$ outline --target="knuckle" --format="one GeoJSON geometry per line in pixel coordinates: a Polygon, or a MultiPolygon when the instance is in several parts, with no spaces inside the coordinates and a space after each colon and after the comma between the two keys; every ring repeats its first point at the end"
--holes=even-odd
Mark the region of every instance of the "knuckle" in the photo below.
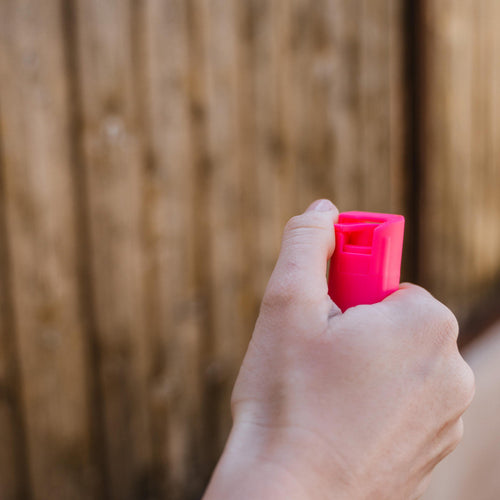
{"type": "Polygon", "coordinates": [[[288,234],[304,226],[304,224],[303,215],[295,215],[288,220],[285,226],[285,231],[284,229],[285,234],[288,234]]]}
{"type": "Polygon", "coordinates": [[[448,448],[448,452],[451,453],[458,445],[462,441],[464,433],[464,426],[463,419],[459,418],[452,428],[450,432],[450,436],[448,448]]]}
{"type": "Polygon", "coordinates": [[[457,320],[455,316],[450,309],[446,307],[443,313],[442,326],[442,330],[444,335],[450,338],[454,341],[457,339],[459,330],[459,325],[457,320]]]}
{"type": "Polygon", "coordinates": [[[408,282],[402,282],[399,289],[404,290],[408,293],[410,293],[412,297],[416,297],[428,299],[434,299],[431,293],[426,289],[421,286],[414,283],[408,282]]]}
{"type": "Polygon", "coordinates": [[[463,414],[470,405],[473,399],[475,392],[475,379],[473,371],[458,353],[457,351],[458,360],[452,361],[452,369],[450,375],[449,392],[452,396],[453,406],[453,413],[457,415],[463,414]]]}
{"type": "Polygon", "coordinates": [[[462,418],[460,417],[447,425],[446,432],[443,436],[441,443],[441,450],[438,454],[436,463],[440,462],[444,458],[454,451],[462,440],[464,433],[464,427],[462,418]]]}
{"type": "Polygon", "coordinates": [[[444,344],[449,346],[450,344],[454,346],[456,343],[459,331],[459,324],[453,312],[447,307],[438,301],[434,301],[436,305],[434,308],[433,316],[436,333],[440,341],[444,344]]]}
{"type": "Polygon", "coordinates": [[[285,225],[284,234],[285,239],[297,233],[301,233],[308,230],[315,229],[320,229],[327,230],[330,226],[330,219],[324,213],[313,212],[309,212],[291,217],[285,225]]]}
{"type": "Polygon", "coordinates": [[[460,389],[459,394],[464,412],[470,405],[474,397],[475,393],[475,379],[474,372],[466,362],[462,360],[461,364],[460,377],[460,389]]]}
{"type": "Polygon", "coordinates": [[[286,309],[295,303],[296,292],[293,286],[289,280],[280,283],[270,282],[264,294],[261,306],[261,310],[268,312],[270,311],[286,309]]]}
{"type": "Polygon", "coordinates": [[[308,230],[314,223],[310,214],[302,214],[300,215],[296,215],[289,219],[285,226],[283,237],[284,237],[284,240],[289,240],[308,230]]]}

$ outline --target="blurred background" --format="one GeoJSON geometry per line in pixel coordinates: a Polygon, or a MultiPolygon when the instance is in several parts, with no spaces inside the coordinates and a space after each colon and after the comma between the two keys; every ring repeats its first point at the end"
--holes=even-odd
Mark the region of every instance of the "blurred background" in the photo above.
{"type": "MultiPolygon", "coordinates": [[[[79,0],[0,0],[0,498],[5,499],[192,500],[200,497],[230,429],[229,395],[257,315],[262,294],[277,255],[282,229],[287,219],[319,197],[331,198],[341,210],[363,210],[402,213],[407,217],[403,278],[421,283],[452,308],[462,323],[461,345],[479,342],[500,317],[500,4],[497,0],[79,0]]],[[[496,500],[500,486],[481,496],[473,482],[471,496],[460,496],[466,489],[446,490],[474,468],[483,483],[498,476],[491,453],[482,463],[480,454],[466,456],[460,475],[443,475],[433,499],[496,500]]],[[[482,399],[485,409],[500,401],[500,349],[482,349],[490,358],[490,395],[482,399]]],[[[500,430],[495,419],[482,423],[488,442],[500,450],[500,430]]]]}

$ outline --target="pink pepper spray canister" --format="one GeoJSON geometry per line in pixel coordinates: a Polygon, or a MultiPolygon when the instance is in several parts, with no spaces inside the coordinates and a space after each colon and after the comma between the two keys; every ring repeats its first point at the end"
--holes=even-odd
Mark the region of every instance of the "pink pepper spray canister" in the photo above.
{"type": "Polygon", "coordinates": [[[331,260],[328,280],[329,294],[332,299],[343,312],[347,309],[356,305],[377,303],[399,288],[400,274],[404,229],[404,217],[400,215],[353,211],[341,213],[335,228],[336,246],[331,260]]]}

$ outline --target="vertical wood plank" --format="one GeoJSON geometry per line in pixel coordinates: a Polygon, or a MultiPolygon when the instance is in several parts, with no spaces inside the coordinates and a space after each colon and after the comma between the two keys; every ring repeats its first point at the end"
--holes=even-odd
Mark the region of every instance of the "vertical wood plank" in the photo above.
{"type": "Polygon", "coordinates": [[[194,184],[193,225],[196,231],[194,272],[198,290],[198,311],[202,328],[200,343],[200,352],[199,375],[201,379],[202,394],[200,399],[201,407],[199,418],[201,422],[201,443],[202,449],[199,457],[203,464],[201,474],[203,481],[207,483],[218,458],[219,438],[218,425],[220,397],[218,393],[217,375],[209,370],[213,359],[213,295],[211,259],[212,248],[210,242],[212,237],[211,228],[211,213],[209,207],[211,193],[209,187],[212,174],[212,162],[210,152],[208,125],[208,97],[206,72],[207,60],[206,54],[207,2],[199,0],[189,0],[187,4],[188,23],[189,69],[188,80],[190,115],[191,154],[194,172],[194,184]]]}
{"type": "Polygon", "coordinates": [[[422,282],[448,303],[462,320],[491,292],[491,288],[500,276],[498,221],[500,214],[498,191],[500,187],[500,161],[497,153],[500,115],[495,112],[498,108],[498,87],[495,83],[500,65],[497,30],[493,27],[500,21],[498,7],[495,2],[444,1],[424,3],[424,62],[425,66],[423,127],[421,148],[424,168],[422,212],[421,256],[422,282]]]}
{"type": "Polygon", "coordinates": [[[254,325],[264,290],[275,262],[284,223],[290,212],[289,208],[293,177],[285,174],[289,171],[289,163],[286,157],[286,139],[283,135],[284,121],[282,102],[286,93],[284,83],[288,76],[287,54],[283,49],[290,18],[284,11],[285,3],[276,1],[252,0],[240,3],[238,15],[239,22],[238,87],[238,108],[240,167],[242,188],[243,278],[243,313],[245,327],[250,333],[254,325]]]}
{"type": "Polygon", "coordinates": [[[333,180],[335,132],[330,125],[335,108],[332,104],[333,92],[332,84],[335,76],[334,55],[334,35],[331,24],[334,6],[331,1],[296,0],[290,3],[289,20],[289,29],[286,41],[288,64],[290,71],[289,78],[283,80],[282,85],[290,87],[290,92],[282,103],[284,115],[288,115],[288,145],[294,167],[292,172],[294,188],[292,192],[293,202],[289,207],[290,215],[302,211],[316,198],[334,198],[333,180]]]}
{"type": "Polygon", "coordinates": [[[481,300],[481,295],[491,293],[490,287],[495,284],[500,286],[500,232],[497,227],[500,216],[500,160],[498,145],[500,137],[499,93],[500,55],[499,36],[497,27],[500,20],[500,5],[493,0],[474,3],[473,27],[474,31],[474,58],[472,100],[473,119],[472,124],[473,141],[472,146],[473,191],[471,197],[474,208],[475,217],[469,224],[477,229],[472,235],[467,232],[473,255],[472,275],[468,276],[466,285],[472,295],[472,301],[481,300]]]}
{"type": "MultiPolygon", "coordinates": [[[[24,430],[24,417],[21,407],[21,392],[19,372],[19,356],[16,344],[16,334],[14,327],[12,289],[8,251],[8,233],[6,229],[5,194],[3,183],[4,161],[1,148],[2,138],[0,132],[0,172],[2,173],[0,185],[0,265],[2,278],[0,282],[0,436],[0,498],[11,500],[26,498],[29,493],[28,475],[26,455],[26,444],[24,430]]],[[[0,43],[3,48],[8,39],[2,39],[0,43]]],[[[4,72],[0,68],[0,77],[4,72]]]]}
{"type": "Polygon", "coordinates": [[[200,447],[202,410],[201,399],[200,346],[201,322],[196,257],[203,258],[205,241],[199,239],[197,230],[200,225],[200,215],[195,209],[196,171],[192,149],[199,145],[191,139],[190,111],[192,102],[189,88],[190,58],[188,20],[188,7],[183,0],[152,0],[143,5],[141,30],[143,86],[140,93],[143,97],[145,131],[148,130],[147,167],[145,178],[145,207],[144,218],[146,245],[145,250],[147,278],[148,329],[153,337],[153,364],[150,382],[150,401],[155,466],[161,494],[167,499],[194,498],[200,495],[206,471],[200,471],[201,451],[200,447]]]}
{"type": "Polygon", "coordinates": [[[333,2],[329,11],[335,46],[334,56],[333,98],[329,103],[332,115],[332,125],[334,132],[334,186],[339,205],[342,210],[359,209],[373,211],[406,213],[403,198],[403,177],[404,131],[402,38],[403,2],[397,0],[357,1],[351,2],[333,2]]]}
{"type": "Polygon", "coordinates": [[[210,176],[207,183],[210,238],[209,266],[211,278],[211,305],[212,309],[211,354],[207,368],[208,383],[213,385],[213,411],[218,415],[213,452],[217,454],[221,451],[231,425],[229,401],[232,388],[246,345],[249,333],[245,331],[241,315],[242,301],[242,261],[243,255],[241,225],[242,205],[241,197],[242,191],[239,153],[238,148],[238,63],[237,2],[226,2],[222,0],[208,0],[202,8],[206,16],[204,52],[206,77],[207,142],[210,166],[210,176]]]}
{"type": "Polygon", "coordinates": [[[73,189],[68,134],[69,125],[67,77],[65,73],[60,2],[54,1],[41,3],[25,0],[18,2],[8,1],[0,3],[2,46],[0,101],[0,114],[3,150],[3,177],[12,289],[14,322],[19,356],[29,464],[29,481],[34,499],[53,499],[55,494],[62,498],[86,499],[98,498],[91,448],[85,338],[79,308],[79,292],[76,256],[75,209],[71,194],[73,189]]]}
{"type": "Polygon", "coordinates": [[[106,458],[111,499],[148,498],[151,489],[152,451],[148,406],[149,334],[145,326],[145,306],[142,233],[142,145],[140,136],[133,64],[133,26],[135,22],[129,2],[113,1],[107,2],[80,0],[76,8],[79,84],[81,91],[84,177],[90,233],[90,253],[95,316],[97,330],[107,454],[106,458]]]}
{"type": "Polygon", "coordinates": [[[402,114],[403,93],[402,88],[402,44],[403,2],[391,0],[361,1],[359,38],[361,44],[360,51],[360,131],[358,143],[361,148],[362,188],[363,203],[373,211],[390,212],[404,211],[402,190],[404,125],[402,114]]]}

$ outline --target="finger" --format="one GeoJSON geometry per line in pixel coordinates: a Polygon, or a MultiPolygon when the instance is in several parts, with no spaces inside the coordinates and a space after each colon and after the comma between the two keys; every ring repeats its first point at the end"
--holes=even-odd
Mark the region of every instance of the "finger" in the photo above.
{"type": "Polygon", "coordinates": [[[324,298],[328,293],[326,277],[327,263],[333,253],[335,244],[334,224],[338,219],[338,209],[328,200],[316,200],[303,214],[293,217],[287,224],[283,236],[281,248],[277,263],[270,280],[266,293],[281,295],[293,299],[302,300],[306,298],[324,298]]]}
{"type": "Polygon", "coordinates": [[[422,297],[434,298],[430,292],[424,288],[418,285],[408,282],[404,282],[399,284],[399,289],[395,292],[387,297],[384,301],[389,302],[392,300],[399,300],[411,296],[416,296],[418,295],[422,297]]]}
{"type": "Polygon", "coordinates": [[[419,324],[422,328],[419,330],[426,332],[455,344],[458,336],[459,329],[457,321],[451,310],[442,303],[436,299],[425,289],[417,285],[409,283],[402,283],[399,289],[374,306],[379,307],[384,309],[387,316],[391,317],[395,321],[408,324],[419,324]],[[433,327],[431,328],[423,328],[424,323],[433,327]]]}
{"type": "Polygon", "coordinates": [[[379,303],[373,305],[373,307],[383,309],[388,316],[392,317],[395,321],[399,319],[404,322],[408,321],[410,317],[417,321],[427,318],[431,319],[430,313],[436,309],[441,309],[442,305],[425,289],[417,285],[409,283],[402,283],[400,288],[388,296],[379,303]]]}

